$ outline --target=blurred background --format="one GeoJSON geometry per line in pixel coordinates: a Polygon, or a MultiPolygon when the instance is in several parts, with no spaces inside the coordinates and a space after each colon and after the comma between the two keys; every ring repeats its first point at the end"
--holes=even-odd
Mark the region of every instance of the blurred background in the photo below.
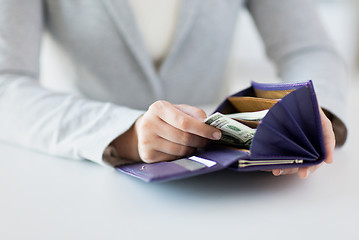
{"type": "MultiPolygon", "coordinates": [[[[249,13],[244,10],[238,20],[237,28],[234,42],[231,53],[227,75],[230,80],[231,86],[237,89],[247,86],[251,80],[274,82],[278,80],[276,74],[275,69],[265,55],[265,51],[261,40],[249,13]]],[[[359,54],[358,46],[359,28],[359,20],[358,16],[359,8],[359,0],[316,0],[321,19],[327,31],[335,44],[337,49],[345,60],[347,64],[351,80],[355,79],[357,74],[359,54]]]]}
{"type": "MultiPolygon", "coordinates": [[[[344,59],[347,65],[349,75],[348,86],[346,124],[348,128],[348,138],[347,142],[342,149],[337,150],[336,154],[340,154],[340,151],[349,152],[353,152],[359,144],[359,130],[357,127],[357,112],[359,101],[359,4],[359,0],[316,0],[316,2],[323,24],[334,43],[338,51],[344,59]]],[[[255,80],[261,82],[274,82],[279,81],[274,67],[271,62],[267,59],[262,42],[249,13],[245,11],[239,16],[235,38],[232,48],[227,74],[231,93],[243,88],[249,86],[251,80],[255,80]]]]}
{"type": "MultiPolygon", "coordinates": [[[[251,80],[255,80],[261,82],[273,82],[278,81],[275,70],[271,62],[267,59],[262,42],[251,18],[250,14],[244,8],[239,16],[227,71],[227,78],[229,82],[229,90],[228,94],[248,86],[251,80]]],[[[320,15],[327,30],[338,50],[345,60],[347,64],[350,75],[351,83],[355,89],[359,91],[359,87],[357,79],[357,73],[359,54],[358,46],[359,30],[359,21],[358,17],[359,7],[359,0],[315,0],[319,9],[320,15]]],[[[75,75],[69,61],[61,53],[56,50],[55,43],[45,35],[41,60],[41,79],[43,84],[48,87],[77,94],[71,84],[71,77],[75,75]]]]}

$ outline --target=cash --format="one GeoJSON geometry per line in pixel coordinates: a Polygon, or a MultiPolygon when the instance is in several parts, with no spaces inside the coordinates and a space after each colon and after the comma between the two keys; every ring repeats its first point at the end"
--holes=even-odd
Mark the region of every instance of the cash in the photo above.
{"type": "Polygon", "coordinates": [[[261,110],[263,111],[247,112],[238,113],[230,114],[229,114],[224,115],[230,118],[242,120],[251,121],[259,121],[263,119],[268,112],[270,110],[261,110]]]}
{"type": "Polygon", "coordinates": [[[220,113],[216,112],[207,118],[205,121],[206,124],[216,127],[222,131],[222,137],[219,141],[223,143],[245,148],[249,148],[250,145],[256,131],[256,130],[249,127],[220,113]]]}

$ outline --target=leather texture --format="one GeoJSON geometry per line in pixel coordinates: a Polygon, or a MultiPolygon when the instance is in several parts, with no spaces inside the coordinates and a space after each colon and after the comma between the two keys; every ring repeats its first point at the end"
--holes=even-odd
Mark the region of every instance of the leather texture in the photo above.
{"type": "MultiPolygon", "coordinates": [[[[211,172],[218,171],[228,167],[238,161],[238,159],[248,159],[249,155],[247,152],[241,152],[229,149],[212,147],[197,154],[197,157],[215,162],[214,166],[202,168],[196,171],[189,170],[177,164],[172,161],[166,162],[152,163],[154,164],[141,163],[137,164],[120,166],[115,169],[147,182],[154,182],[167,181],[179,179],[205,174],[211,172]]],[[[185,158],[189,160],[191,159],[185,158]]]]}
{"type": "MultiPolygon", "coordinates": [[[[319,164],[325,159],[325,153],[324,140],[319,110],[319,108],[313,86],[311,80],[303,85],[297,85],[297,89],[281,99],[273,106],[262,120],[258,127],[250,148],[250,160],[304,160],[304,162],[299,164],[293,164],[258,166],[252,166],[241,169],[234,167],[232,168],[239,171],[245,171],[264,170],[280,168],[304,167],[319,164]]],[[[269,91],[273,91],[276,86],[264,86],[269,91]]],[[[292,84],[287,87],[292,87],[292,84]]]]}
{"type": "MultiPolygon", "coordinates": [[[[161,181],[166,181],[190,177],[224,169],[229,168],[236,171],[253,171],[283,168],[304,167],[319,164],[325,159],[325,151],[323,134],[320,117],[319,108],[312,82],[308,82],[297,84],[261,84],[253,82],[251,87],[244,90],[230,97],[237,97],[246,96],[255,97],[256,88],[265,91],[292,90],[275,104],[261,121],[258,126],[249,151],[236,150],[227,146],[221,146],[213,144],[195,154],[197,158],[211,161],[215,163],[214,165],[193,170],[172,162],[163,162],[151,164],[142,163],[117,167],[116,169],[148,182],[161,181]],[[248,166],[239,168],[238,160],[247,160],[252,162],[259,161],[288,160],[297,160],[304,161],[301,163],[248,166]]],[[[235,108],[228,99],[229,97],[214,111],[226,114],[237,112],[235,108]]],[[[188,160],[193,161],[194,158],[189,157],[188,160]]]]}

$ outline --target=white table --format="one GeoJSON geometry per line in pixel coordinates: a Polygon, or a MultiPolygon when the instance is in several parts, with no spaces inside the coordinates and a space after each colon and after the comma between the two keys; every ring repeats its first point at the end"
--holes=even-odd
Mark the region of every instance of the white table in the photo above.
{"type": "MultiPolygon", "coordinates": [[[[230,239],[359,239],[359,155],[358,125],[359,114],[357,105],[350,115],[350,133],[349,140],[344,148],[335,151],[335,164],[324,166],[307,180],[301,180],[296,176],[274,177],[266,173],[251,173],[241,174],[229,171],[225,171],[173,182],[149,184],[110,169],[85,161],[77,161],[58,158],[0,143],[0,239],[8,240],[17,239],[183,239],[230,239]]],[[[358,89],[357,85],[351,97],[351,108],[359,103],[358,89]]]]}

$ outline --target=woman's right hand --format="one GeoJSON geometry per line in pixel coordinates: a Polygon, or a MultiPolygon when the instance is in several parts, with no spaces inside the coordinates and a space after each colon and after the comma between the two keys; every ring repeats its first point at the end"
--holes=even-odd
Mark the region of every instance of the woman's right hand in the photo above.
{"type": "Polygon", "coordinates": [[[161,161],[172,160],[185,156],[193,154],[197,148],[203,147],[207,144],[208,139],[217,140],[221,139],[221,132],[214,127],[206,124],[202,121],[206,118],[205,112],[199,108],[187,105],[174,105],[165,101],[157,101],[149,107],[147,112],[139,118],[131,129],[114,141],[114,144],[119,156],[129,158],[133,160],[141,160],[147,163],[152,163],[161,161]],[[129,148],[122,147],[127,145],[129,148]]]}

